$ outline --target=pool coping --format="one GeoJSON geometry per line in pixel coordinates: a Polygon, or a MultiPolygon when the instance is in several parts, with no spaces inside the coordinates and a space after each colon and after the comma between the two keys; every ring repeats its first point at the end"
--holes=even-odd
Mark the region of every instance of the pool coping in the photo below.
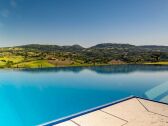
{"type": "Polygon", "coordinates": [[[144,98],[137,96],[135,96],[131,95],[131,96],[118,100],[102,105],[101,105],[97,107],[92,108],[78,113],[63,117],[63,118],[58,119],[46,122],[47,123],[40,124],[36,126],[52,126],[60,123],[65,122],[74,118],[90,113],[104,108],[120,103],[128,100],[133,98],[137,98],[150,101],[162,104],[168,105],[168,103],[161,102],[153,100],[147,99],[148,98],[144,98]]]}

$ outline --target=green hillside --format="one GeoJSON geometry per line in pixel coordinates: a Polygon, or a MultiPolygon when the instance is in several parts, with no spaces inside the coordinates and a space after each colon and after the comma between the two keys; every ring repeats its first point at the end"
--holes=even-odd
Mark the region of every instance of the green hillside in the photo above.
{"type": "Polygon", "coordinates": [[[102,43],[104,44],[100,44],[87,48],[85,48],[79,45],[66,46],[50,45],[43,45],[35,44],[12,47],[0,48],[0,67],[3,68],[29,68],[48,67],[71,66],[83,66],[102,65],[125,64],[159,64],[168,65],[168,46],[157,46],[153,45],[145,46],[138,46],[127,44],[122,44],[102,43]]]}

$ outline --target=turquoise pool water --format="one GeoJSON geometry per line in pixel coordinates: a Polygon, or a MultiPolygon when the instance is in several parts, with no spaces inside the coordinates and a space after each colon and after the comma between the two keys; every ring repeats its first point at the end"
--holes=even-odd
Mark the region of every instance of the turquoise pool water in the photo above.
{"type": "Polygon", "coordinates": [[[18,70],[0,70],[0,126],[32,126],[40,124],[63,117],[110,102],[133,95],[156,100],[168,103],[168,66],[159,66],[137,65],[118,65],[116,66],[92,67],[87,68],[83,67],[65,68],[36,69],[18,70]]]}

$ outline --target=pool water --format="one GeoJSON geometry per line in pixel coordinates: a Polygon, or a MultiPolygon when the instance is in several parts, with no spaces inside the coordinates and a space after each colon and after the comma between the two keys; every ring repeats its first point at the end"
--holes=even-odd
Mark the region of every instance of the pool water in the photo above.
{"type": "Polygon", "coordinates": [[[0,126],[32,126],[40,124],[60,118],[95,107],[127,97],[131,95],[139,96],[141,97],[168,103],[168,66],[134,65],[118,65],[114,66],[86,67],[55,68],[36,69],[14,70],[0,70],[0,126]]]}

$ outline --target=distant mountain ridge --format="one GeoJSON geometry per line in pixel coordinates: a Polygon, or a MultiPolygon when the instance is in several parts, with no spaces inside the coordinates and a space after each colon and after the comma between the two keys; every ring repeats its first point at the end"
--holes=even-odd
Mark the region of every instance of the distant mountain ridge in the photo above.
{"type": "Polygon", "coordinates": [[[151,64],[156,63],[168,65],[168,46],[161,46],[151,45],[139,46],[128,44],[105,43],[101,43],[103,44],[98,44],[94,46],[88,47],[86,48],[79,45],[65,46],[54,45],[50,45],[32,44],[12,47],[0,48],[0,68],[31,68],[65,66],[89,66],[101,65],[124,64],[151,64]]]}
{"type": "Polygon", "coordinates": [[[33,44],[21,46],[17,46],[20,48],[24,48],[26,50],[30,50],[39,51],[45,53],[55,53],[55,55],[57,55],[65,57],[65,59],[73,59],[87,63],[99,63],[103,64],[112,63],[116,64],[125,62],[128,63],[136,63],[147,62],[151,62],[168,61],[168,46],[164,46],[150,45],[139,46],[128,44],[105,43],[104,43],[101,43],[91,47],[85,48],[79,45],[66,46],[52,45],[47,45],[33,44]]]}
{"type": "Polygon", "coordinates": [[[52,45],[48,45],[34,44],[30,44],[28,45],[18,46],[16,47],[23,48],[28,49],[26,48],[31,49],[37,49],[43,51],[65,51],[63,50],[70,51],[78,51],[84,49],[82,46],[78,45],[66,46],[52,45]]]}
{"type": "Polygon", "coordinates": [[[113,49],[117,48],[122,49],[133,49],[147,51],[153,51],[168,52],[168,46],[164,46],[150,45],[137,46],[129,44],[123,44],[104,43],[100,44],[97,44],[97,45],[86,48],[79,45],[66,46],[52,45],[47,45],[35,44],[31,44],[19,46],[16,47],[24,48],[28,48],[41,50],[46,51],[57,51],[55,50],[60,51],[81,51],[85,49],[85,50],[90,49],[113,49]]]}
{"type": "Polygon", "coordinates": [[[122,44],[108,43],[101,43],[103,44],[98,44],[94,46],[90,47],[93,48],[109,48],[116,47],[121,48],[124,47],[122,48],[131,47],[136,47],[134,45],[128,44],[122,44]]]}
{"type": "Polygon", "coordinates": [[[153,51],[159,51],[159,50],[163,52],[168,52],[168,46],[164,46],[150,45],[147,45],[143,46],[138,46],[141,48],[146,49],[150,51],[150,50],[153,51]]]}

